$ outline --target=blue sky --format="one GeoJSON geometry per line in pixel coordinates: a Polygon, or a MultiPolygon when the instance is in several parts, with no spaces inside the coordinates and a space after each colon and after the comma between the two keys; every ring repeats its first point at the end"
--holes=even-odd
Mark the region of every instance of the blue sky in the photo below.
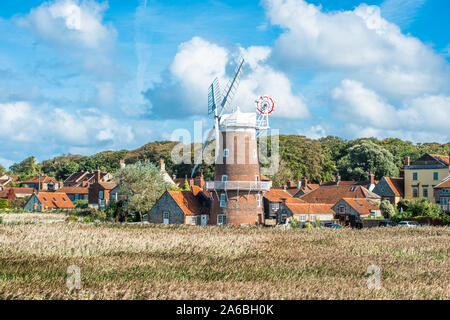
{"type": "Polygon", "coordinates": [[[450,117],[450,38],[450,3],[445,0],[397,0],[373,1],[329,0],[197,1],[121,1],[67,0],[45,1],[25,0],[19,1],[5,0],[0,2],[0,141],[0,164],[6,167],[33,154],[40,161],[66,153],[89,155],[100,151],[136,148],[150,141],[171,139],[176,128],[193,131],[195,121],[203,121],[205,132],[210,125],[206,115],[208,86],[216,76],[225,85],[239,56],[243,55],[247,61],[240,87],[233,103],[246,111],[254,111],[254,99],[263,93],[272,96],[277,104],[271,121],[271,127],[283,133],[302,134],[312,138],[334,135],[349,139],[360,137],[396,137],[415,142],[448,142],[450,117]]]}

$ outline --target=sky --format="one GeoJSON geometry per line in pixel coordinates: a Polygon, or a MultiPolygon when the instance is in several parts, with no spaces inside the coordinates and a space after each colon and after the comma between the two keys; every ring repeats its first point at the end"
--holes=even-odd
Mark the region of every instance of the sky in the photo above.
{"type": "Polygon", "coordinates": [[[271,128],[283,134],[299,134],[315,139],[329,135],[350,139],[362,137],[399,138],[417,143],[450,141],[450,2],[446,0],[298,0],[226,1],[80,0],[2,0],[0,4],[0,151],[0,164],[7,167],[32,155],[41,161],[67,153],[88,155],[107,150],[134,149],[152,141],[178,139],[177,133],[181,128],[193,134],[195,120],[203,125],[202,133],[213,125],[207,114],[208,87],[216,76],[224,90],[241,55],[246,61],[239,87],[231,105],[247,112],[255,112],[255,100],[262,95],[269,95],[275,102],[275,110],[270,119],[271,128]]]}

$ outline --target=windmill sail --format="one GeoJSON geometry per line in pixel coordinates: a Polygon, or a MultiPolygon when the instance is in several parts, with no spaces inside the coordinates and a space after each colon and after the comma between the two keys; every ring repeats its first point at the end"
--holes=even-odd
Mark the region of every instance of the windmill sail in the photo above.
{"type": "Polygon", "coordinates": [[[219,131],[219,120],[227,106],[229,105],[235,94],[240,82],[240,77],[241,73],[245,60],[241,57],[239,64],[235,70],[233,79],[229,81],[224,97],[221,96],[219,82],[216,77],[213,82],[209,88],[208,97],[208,113],[210,116],[214,113],[214,127],[210,131],[207,138],[204,143],[203,147],[199,156],[192,171],[191,176],[192,178],[194,176],[195,172],[202,160],[203,154],[214,133],[216,137],[216,151],[215,156],[217,160],[218,155],[218,151],[220,146],[219,131]]]}

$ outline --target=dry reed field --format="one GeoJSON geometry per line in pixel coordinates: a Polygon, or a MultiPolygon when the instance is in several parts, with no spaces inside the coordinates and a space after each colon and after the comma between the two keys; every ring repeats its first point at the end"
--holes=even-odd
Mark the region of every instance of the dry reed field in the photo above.
{"type": "Polygon", "coordinates": [[[157,226],[145,224],[130,224],[126,225],[64,222],[65,215],[49,214],[4,214],[0,230],[0,299],[450,299],[449,266],[450,229],[445,227],[349,229],[290,229],[166,226],[157,226]],[[77,265],[81,272],[81,289],[69,291],[66,285],[68,266],[77,265]],[[379,266],[381,273],[380,289],[369,289],[367,269],[370,265],[379,266]]]}

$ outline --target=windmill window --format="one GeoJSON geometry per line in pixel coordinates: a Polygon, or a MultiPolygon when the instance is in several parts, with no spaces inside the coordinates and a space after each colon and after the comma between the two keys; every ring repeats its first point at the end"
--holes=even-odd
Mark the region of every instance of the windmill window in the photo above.
{"type": "Polygon", "coordinates": [[[225,194],[221,194],[220,197],[220,207],[225,207],[226,205],[226,196],[225,194]]]}
{"type": "Polygon", "coordinates": [[[261,196],[262,195],[258,194],[256,196],[257,203],[257,207],[261,207],[261,196]]]}
{"type": "Polygon", "coordinates": [[[229,157],[229,149],[224,149],[223,154],[225,158],[229,157]]]}
{"type": "Polygon", "coordinates": [[[217,225],[226,225],[227,223],[227,219],[226,215],[218,215],[217,218],[217,225]]]}
{"type": "Polygon", "coordinates": [[[254,149],[253,154],[254,158],[257,158],[257,151],[258,150],[254,149]]]}

